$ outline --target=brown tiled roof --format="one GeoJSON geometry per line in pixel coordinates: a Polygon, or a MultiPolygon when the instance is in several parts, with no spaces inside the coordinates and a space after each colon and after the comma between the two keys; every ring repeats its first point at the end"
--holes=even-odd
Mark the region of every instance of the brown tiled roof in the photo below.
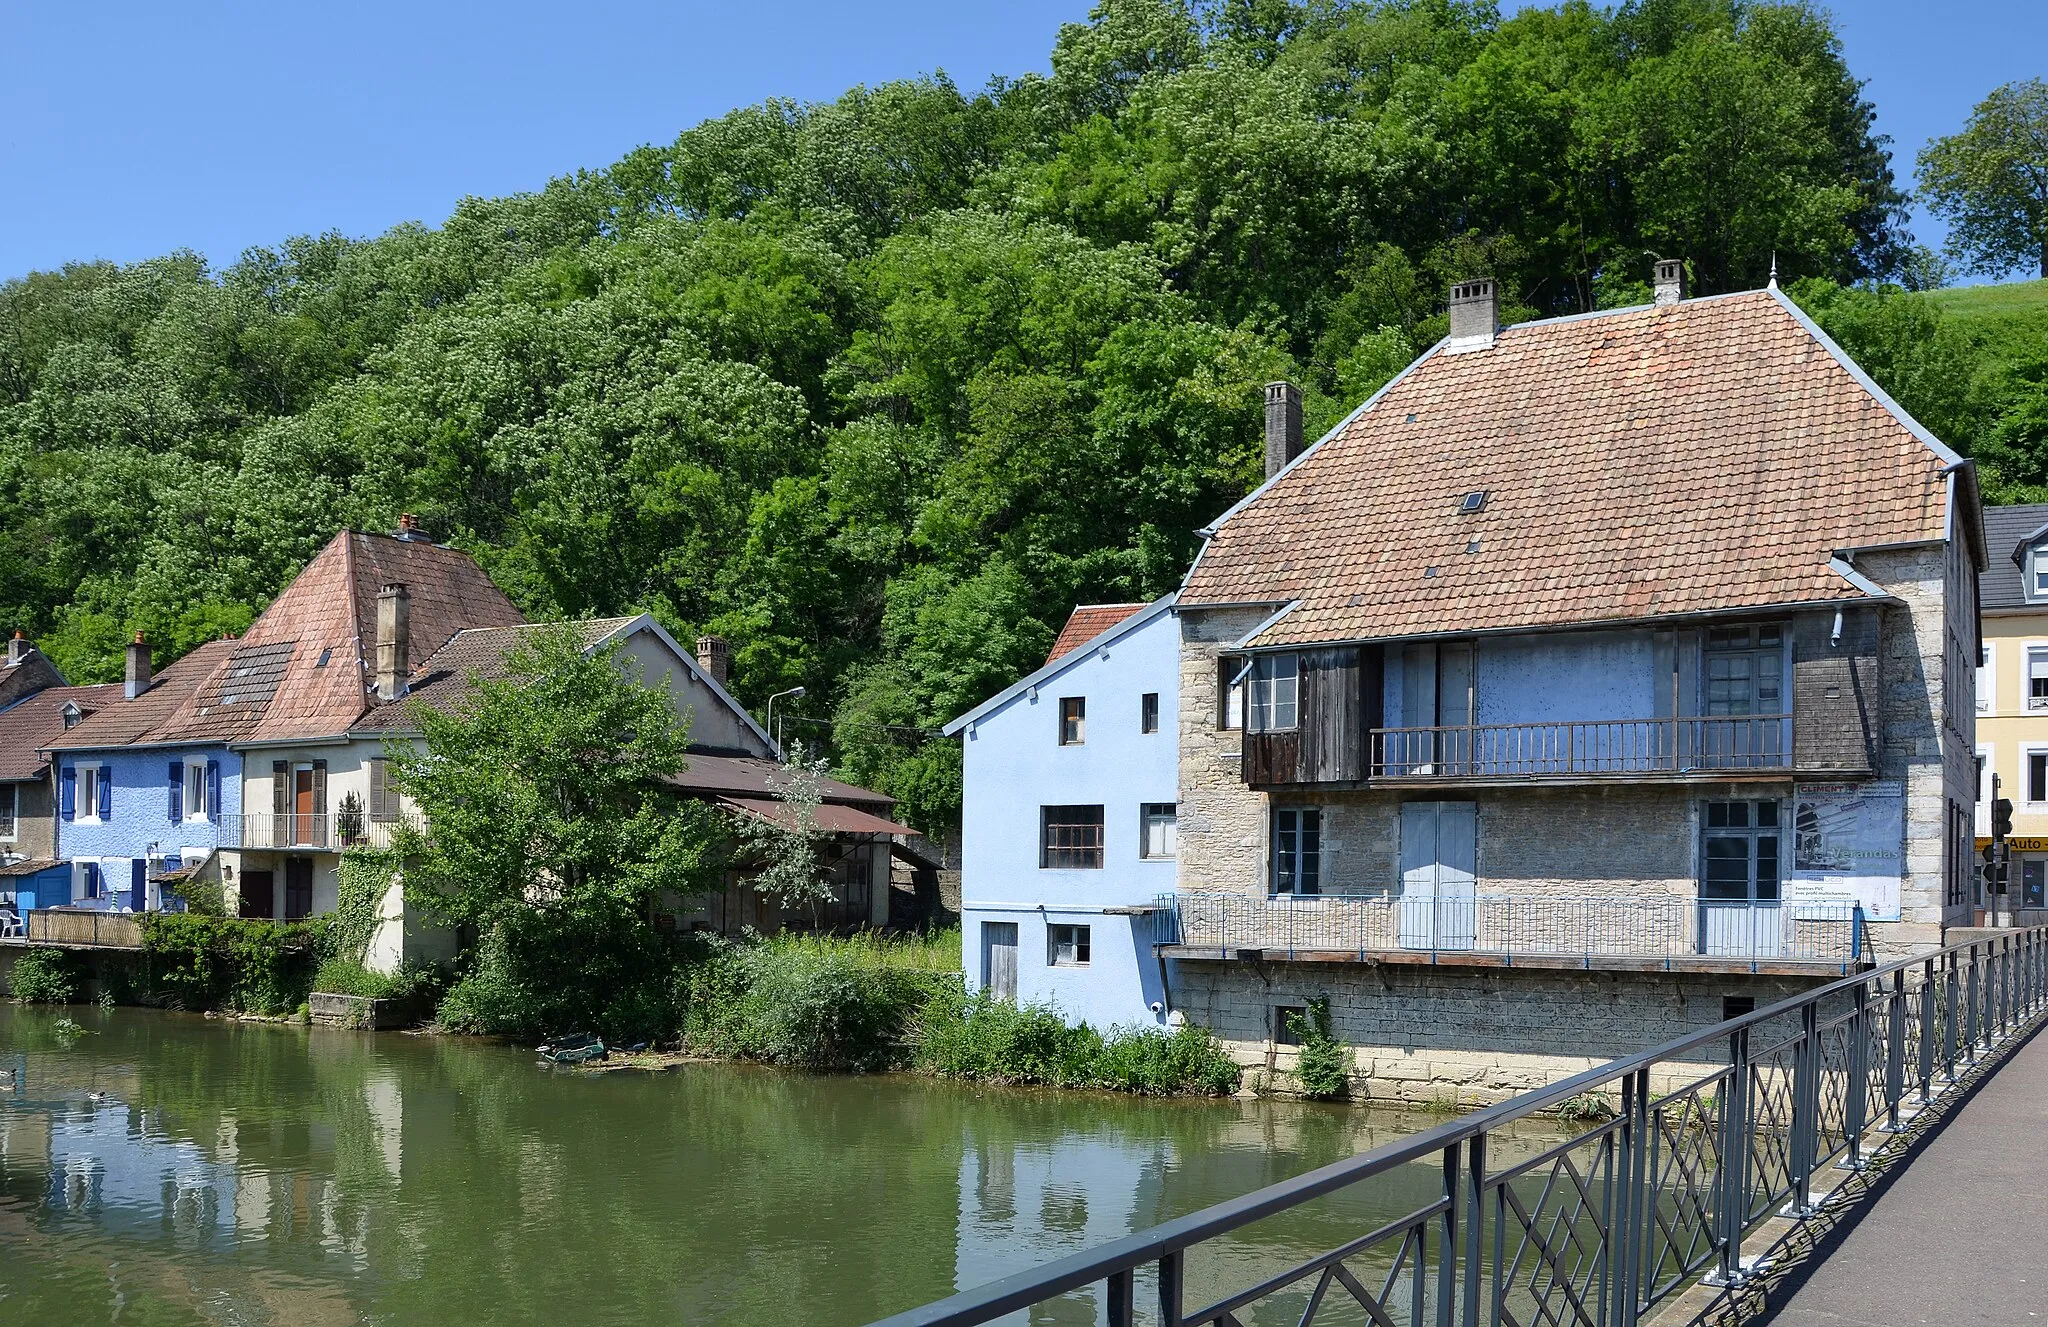
{"type": "Polygon", "coordinates": [[[19,781],[40,778],[49,768],[41,750],[66,734],[63,724],[63,707],[73,702],[88,716],[78,726],[92,722],[91,715],[107,706],[123,704],[121,683],[83,686],[50,686],[0,712],[0,781],[19,781]]]}
{"type": "Polygon", "coordinates": [[[1090,640],[1147,607],[1145,603],[1119,603],[1115,604],[1081,605],[1074,608],[1047,656],[1046,663],[1050,664],[1077,649],[1090,640]]]}
{"type": "Polygon", "coordinates": [[[408,657],[418,668],[462,629],[519,624],[520,613],[465,552],[423,541],[345,530],[329,542],[258,617],[244,637],[215,659],[216,669],[164,722],[157,740],[259,742],[339,736],[377,705],[370,688],[374,684],[377,596],[384,583],[405,583],[410,592],[408,657]]]}
{"type": "Polygon", "coordinates": [[[1275,645],[1560,625],[1854,598],[1862,593],[1828,566],[1835,550],[1943,539],[1947,512],[1945,456],[1922,440],[1843,364],[1775,291],[1749,293],[1506,328],[1488,350],[1430,354],[1337,432],[1221,522],[1191,570],[1180,603],[1299,603],[1258,638],[1275,645]],[[1481,511],[1461,515],[1462,498],[1484,491],[1481,511]]]}
{"type": "MultiPolygon", "coordinates": [[[[716,795],[728,798],[781,800],[780,763],[764,758],[690,754],[687,769],[666,780],[683,791],[697,795],[716,795]]],[[[820,782],[821,801],[866,806],[881,814],[895,803],[888,795],[825,777],[820,782]]]]}
{"type": "MultiPolygon", "coordinates": [[[[502,679],[510,675],[505,663],[515,647],[535,631],[552,624],[528,624],[515,626],[468,629],[458,632],[413,674],[406,697],[398,703],[377,706],[353,726],[353,730],[386,732],[417,729],[417,720],[410,711],[419,705],[448,714],[457,711],[473,692],[471,678],[502,679]]],[[[635,619],[623,617],[582,621],[568,624],[578,629],[586,648],[595,645],[635,619]]]]}
{"type": "MultiPolygon", "coordinates": [[[[817,829],[826,833],[863,833],[889,835],[906,835],[916,833],[913,829],[850,805],[822,802],[815,809],[813,819],[817,829]]],[[[789,829],[797,827],[794,809],[783,801],[763,798],[722,797],[717,800],[719,804],[731,810],[789,829]]]]}
{"type": "Polygon", "coordinates": [[[99,710],[75,726],[52,737],[45,745],[50,749],[102,748],[147,743],[182,742],[190,739],[173,731],[177,718],[196,693],[235,650],[237,642],[229,639],[204,643],[153,676],[151,687],[132,700],[126,699],[121,683],[92,688],[103,695],[99,710]]]}

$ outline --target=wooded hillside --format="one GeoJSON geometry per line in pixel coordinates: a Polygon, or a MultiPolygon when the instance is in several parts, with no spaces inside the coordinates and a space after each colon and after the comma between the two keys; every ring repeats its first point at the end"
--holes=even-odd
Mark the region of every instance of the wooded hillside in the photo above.
{"type": "Polygon", "coordinates": [[[2041,366],[1980,366],[1980,339],[1921,297],[1844,285],[1924,278],[1929,262],[1905,233],[1888,153],[1824,15],[1803,5],[1651,0],[1610,11],[1572,4],[1501,19],[1489,3],[1225,0],[1197,16],[1173,0],[1105,0],[1090,23],[1061,31],[1051,73],[964,93],[941,76],[851,91],[832,104],[752,106],[528,195],[466,201],[440,227],[404,226],[376,238],[295,237],[216,270],[189,252],[127,267],[85,263],[0,286],[0,625],[35,635],[76,682],[119,676],[121,641],[141,627],[167,656],[242,626],[337,527],[390,528],[402,509],[476,556],[532,617],[652,611],[682,637],[706,628],[730,636],[743,700],[804,683],[807,714],[849,775],[901,796],[911,820],[938,829],[958,814],[957,751],[922,735],[1036,664],[1073,602],[1151,598],[1178,583],[1202,526],[1258,479],[1261,383],[1290,376],[1305,385],[1313,437],[1442,333],[1442,292],[1453,277],[1494,273],[1515,319],[1644,301],[1652,255],[1684,256],[1696,292],[1761,286],[1772,265],[1931,427],[1997,460],[2000,492],[2043,483],[2048,410],[2013,415],[2041,366]]]}

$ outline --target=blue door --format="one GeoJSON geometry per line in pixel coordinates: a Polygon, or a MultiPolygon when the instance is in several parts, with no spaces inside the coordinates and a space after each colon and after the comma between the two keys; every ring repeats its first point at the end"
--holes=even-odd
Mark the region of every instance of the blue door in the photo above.
{"type": "Polygon", "coordinates": [[[131,911],[140,912],[145,910],[147,895],[147,864],[145,859],[131,859],[131,882],[128,904],[131,911]]]}

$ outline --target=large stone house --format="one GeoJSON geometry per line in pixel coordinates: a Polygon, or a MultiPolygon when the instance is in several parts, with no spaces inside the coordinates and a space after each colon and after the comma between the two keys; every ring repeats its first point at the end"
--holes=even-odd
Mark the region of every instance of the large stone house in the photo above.
{"type": "Polygon", "coordinates": [[[1899,408],[1777,289],[1682,301],[1675,264],[1661,264],[1655,305],[1498,329],[1492,282],[1454,288],[1450,336],[1305,452],[1291,388],[1269,392],[1268,482],[1213,524],[1181,590],[1179,868],[1171,1000],[1249,1061],[1284,1062],[1289,1010],[1327,999],[1338,1038],[1359,1047],[1360,1074],[1393,1090],[1433,1096],[1448,1082],[1482,1097],[1686,1030],[1881,954],[1937,945],[1946,926],[1971,921],[1977,582],[1986,562],[1974,470],[1899,408]]]}

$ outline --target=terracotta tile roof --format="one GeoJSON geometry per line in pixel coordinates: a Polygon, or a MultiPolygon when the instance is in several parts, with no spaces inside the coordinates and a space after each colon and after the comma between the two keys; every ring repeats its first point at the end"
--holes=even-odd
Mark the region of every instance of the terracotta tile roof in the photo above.
{"type": "MultiPolygon", "coordinates": [[[[780,799],[780,763],[757,757],[718,756],[692,753],[688,758],[688,767],[666,781],[691,794],[714,794],[733,799],[780,799]]],[[[879,814],[895,804],[893,797],[831,778],[820,780],[821,801],[865,806],[879,814]]]]}
{"type": "Polygon", "coordinates": [[[1146,603],[1120,603],[1116,604],[1081,605],[1074,608],[1053,645],[1045,662],[1050,664],[1079,648],[1089,641],[1147,607],[1146,603]]]}
{"type": "Polygon", "coordinates": [[[1271,645],[1530,627],[1853,598],[1861,593],[1828,566],[1834,550],[1944,538],[1947,458],[1919,438],[1843,365],[1775,292],[1755,292],[1506,328],[1489,350],[1432,354],[1216,528],[1181,591],[1181,604],[1300,602],[1258,638],[1271,645]],[[1482,510],[1461,515],[1462,498],[1485,492],[1482,510]]]}
{"type": "Polygon", "coordinates": [[[108,706],[124,703],[121,683],[83,686],[50,686],[0,712],[0,781],[18,781],[40,778],[49,768],[42,751],[48,744],[67,735],[63,722],[64,705],[74,702],[87,716],[77,727],[90,723],[92,715],[108,706]]]}
{"type": "Polygon", "coordinates": [[[329,542],[258,617],[244,637],[215,658],[216,669],[164,722],[158,740],[268,742],[342,735],[377,705],[374,695],[377,596],[384,583],[404,583],[410,591],[408,658],[418,667],[464,628],[507,626],[522,622],[520,613],[465,552],[423,541],[345,530],[329,542]]]}
{"type": "Polygon", "coordinates": [[[190,738],[178,729],[179,718],[194,696],[235,652],[238,643],[230,638],[203,644],[154,675],[149,689],[133,700],[126,699],[121,683],[93,689],[104,694],[103,704],[94,714],[46,742],[49,749],[101,748],[145,744],[222,740],[214,737],[190,738]]]}
{"type": "MultiPolygon", "coordinates": [[[[515,647],[533,632],[548,624],[527,624],[515,626],[468,629],[458,632],[414,673],[405,699],[371,709],[353,727],[353,731],[411,731],[417,729],[417,719],[409,712],[419,705],[443,712],[455,712],[473,692],[471,678],[479,676],[495,680],[510,676],[505,662],[515,647]]],[[[589,620],[570,624],[578,629],[586,647],[596,644],[636,619],[624,617],[589,620]]]]}

